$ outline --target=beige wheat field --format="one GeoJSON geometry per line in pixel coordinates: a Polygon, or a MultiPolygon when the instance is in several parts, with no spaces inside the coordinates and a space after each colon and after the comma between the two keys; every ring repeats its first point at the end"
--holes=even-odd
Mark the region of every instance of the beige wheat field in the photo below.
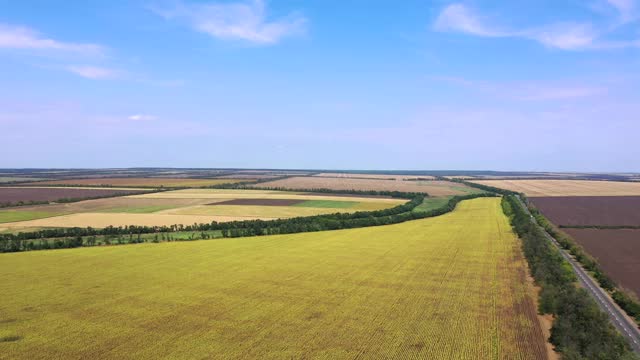
{"type": "Polygon", "coordinates": [[[562,196],[625,196],[640,195],[640,183],[630,182],[601,181],[583,180],[475,180],[471,182],[524,193],[528,196],[533,197],[562,196]]]}

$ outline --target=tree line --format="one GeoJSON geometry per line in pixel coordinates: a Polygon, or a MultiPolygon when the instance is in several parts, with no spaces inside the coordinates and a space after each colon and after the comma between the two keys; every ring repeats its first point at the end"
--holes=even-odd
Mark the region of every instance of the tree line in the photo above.
{"type": "Polygon", "coordinates": [[[551,332],[550,341],[562,355],[566,359],[637,359],[627,343],[610,323],[607,317],[598,307],[585,290],[577,286],[576,277],[569,263],[564,260],[558,250],[551,245],[540,227],[534,224],[525,210],[513,195],[505,195],[502,200],[502,208],[509,218],[514,230],[522,240],[524,253],[535,281],[542,289],[539,296],[539,313],[552,314],[555,318],[551,332]]]}

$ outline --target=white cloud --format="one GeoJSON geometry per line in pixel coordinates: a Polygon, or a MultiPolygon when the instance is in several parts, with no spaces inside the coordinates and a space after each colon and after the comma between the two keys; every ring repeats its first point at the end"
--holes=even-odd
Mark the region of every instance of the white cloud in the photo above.
{"type": "Polygon", "coordinates": [[[304,32],[307,19],[300,14],[292,13],[285,17],[272,20],[268,20],[264,0],[254,0],[249,2],[227,3],[192,4],[180,3],[172,10],[163,10],[153,9],[156,13],[168,19],[178,19],[187,22],[193,29],[207,34],[213,37],[225,40],[239,40],[257,44],[274,44],[280,41],[284,37],[304,32]]]}
{"type": "Polygon", "coordinates": [[[75,74],[85,78],[97,80],[116,78],[119,74],[119,71],[103,67],[84,65],[75,65],[67,67],[67,70],[75,74]]]}
{"type": "Polygon", "coordinates": [[[136,114],[129,116],[128,119],[134,121],[149,121],[157,119],[155,116],[146,114],[136,114]]]}
{"type": "Polygon", "coordinates": [[[598,35],[590,24],[570,23],[563,23],[544,26],[536,29],[526,30],[521,33],[521,36],[527,38],[537,41],[546,46],[566,50],[572,50],[585,49],[593,46],[598,35]]]}
{"type": "MultiPolygon", "coordinates": [[[[483,37],[504,37],[529,39],[548,47],[564,50],[575,50],[617,48],[639,46],[637,41],[616,42],[600,41],[601,31],[594,28],[592,24],[588,23],[565,22],[561,23],[547,24],[538,27],[521,29],[505,29],[495,24],[489,19],[483,17],[472,9],[462,4],[451,4],[444,8],[434,22],[434,29],[438,31],[463,33],[483,37]]],[[[607,0],[623,14],[630,14],[634,7],[633,0],[607,0]]]]}
{"type": "MultiPolygon", "coordinates": [[[[536,85],[530,86],[525,86],[519,89],[516,89],[516,94],[512,95],[521,100],[541,101],[550,100],[561,100],[587,98],[592,98],[595,96],[601,95],[607,92],[606,88],[594,86],[587,86],[555,85],[551,84],[540,86],[536,85]]],[[[507,90],[505,87],[505,93],[507,90]]]]}
{"type": "Polygon", "coordinates": [[[461,32],[478,36],[495,37],[508,36],[504,33],[492,28],[483,22],[477,14],[467,7],[461,4],[453,4],[444,8],[436,20],[434,24],[435,29],[441,31],[448,31],[461,32]]]}
{"type": "Polygon", "coordinates": [[[92,55],[101,54],[104,49],[102,46],[94,44],[64,42],[48,38],[44,36],[32,29],[25,27],[0,24],[0,48],[16,49],[51,50],[81,54],[92,55]]]}
{"type": "Polygon", "coordinates": [[[617,10],[623,22],[627,22],[633,20],[637,17],[635,0],[605,0],[609,5],[617,10]]]}

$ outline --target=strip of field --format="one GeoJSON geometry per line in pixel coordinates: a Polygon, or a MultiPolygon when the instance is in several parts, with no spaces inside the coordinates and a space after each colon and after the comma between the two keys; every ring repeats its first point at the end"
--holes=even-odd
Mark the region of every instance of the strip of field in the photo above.
{"type": "Polygon", "coordinates": [[[0,223],[7,223],[25,221],[36,219],[45,218],[60,215],[56,212],[44,211],[27,211],[5,210],[0,210],[0,223]]]}
{"type": "Polygon", "coordinates": [[[228,199],[253,199],[257,198],[266,199],[281,199],[304,200],[322,200],[345,201],[347,197],[349,201],[385,203],[392,204],[400,204],[407,201],[405,200],[385,197],[377,197],[354,195],[346,195],[340,194],[336,195],[330,194],[324,194],[320,195],[303,193],[263,190],[243,190],[211,189],[187,189],[180,190],[131,196],[135,198],[154,199],[217,199],[221,200],[228,199]]]}
{"type": "Polygon", "coordinates": [[[640,183],[630,182],[601,181],[581,180],[481,180],[483,181],[475,180],[471,182],[524,193],[529,197],[573,196],[640,196],[640,183]]]}
{"type": "MultiPolygon", "coordinates": [[[[357,207],[360,203],[356,201],[317,200],[287,199],[259,199],[236,199],[223,201],[211,204],[218,206],[222,205],[265,206],[293,206],[304,207],[327,208],[348,208],[357,207]]],[[[382,208],[388,207],[388,203],[379,203],[382,204],[382,208]]]]}
{"type": "Polygon", "coordinates": [[[246,220],[253,219],[267,219],[286,218],[345,212],[353,212],[358,210],[350,209],[322,208],[309,208],[290,206],[253,206],[218,205],[214,206],[199,206],[174,210],[167,214],[186,215],[207,215],[214,216],[241,217],[246,220]]]}
{"type": "Polygon", "coordinates": [[[79,179],[59,180],[39,182],[38,185],[62,185],[103,186],[129,186],[133,187],[137,186],[152,187],[202,187],[223,184],[240,182],[246,180],[234,179],[200,179],[178,178],[135,178],[101,178],[79,179]]]}
{"type": "Polygon", "coordinates": [[[620,285],[635,292],[636,295],[640,296],[640,230],[620,229],[621,230],[597,229],[562,229],[566,232],[581,245],[583,246],[588,253],[597,259],[604,271],[620,285]]]}
{"type": "Polygon", "coordinates": [[[218,202],[211,205],[234,205],[257,206],[290,206],[298,204],[303,202],[306,200],[292,199],[276,199],[254,198],[245,198],[241,199],[237,199],[227,200],[218,202]]]}
{"type": "Polygon", "coordinates": [[[257,184],[252,187],[258,188],[281,188],[297,190],[314,189],[350,190],[377,191],[387,191],[420,192],[427,193],[433,196],[441,196],[471,194],[479,191],[462,184],[446,181],[399,181],[393,180],[371,179],[337,178],[307,177],[293,177],[289,178],[257,184]]]}
{"type": "Polygon", "coordinates": [[[424,212],[432,210],[443,207],[451,198],[451,196],[444,197],[428,197],[423,200],[422,204],[418,205],[413,211],[416,212],[420,212],[420,211],[424,212]]]}
{"type": "Polygon", "coordinates": [[[25,182],[34,181],[46,180],[47,179],[41,178],[21,177],[8,177],[0,176],[0,183],[25,182]]]}
{"type": "MultiPolygon", "coordinates": [[[[355,208],[360,204],[356,201],[347,201],[325,200],[308,200],[300,202],[292,206],[303,207],[326,208],[331,208],[338,209],[355,208]]],[[[387,207],[386,203],[379,203],[383,205],[382,209],[383,208],[387,207]]]]}
{"type": "Polygon", "coordinates": [[[128,207],[116,207],[107,209],[102,212],[109,213],[130,213],[134,214],[139,213],[153,213],[157,212],[164,211],[176,208],[176,205],[152,205],[148,206],[128,207]]]}
{"type": "Polygon", "coordinates": [[[378,174],[367,174],[345,173],[321,173],[313,175],[316,177],[325,177],[344,178],[367,179],[395,180],[402,181],[402,180],[419,179],[428,179],[432,180],[436,178],[435,177],[427,175],[422,176],[408,175],[378,174]]]}
{"type": "Polygon", "coordinates": [[[5,254],[0,255],[0,293],[0,337],[12,340],[2,343],[1,358],[22,359],[78,358],[214,358],[237,359],[260,358],[394,358],[545,359],[544,340],[525,278],[525,265],[518,242],[500,208],[499,198],[464,201],[456,211],[439,217],[386,226],[337,231],[180,243],[168,243],[5,254]]]}
{"type": "Polygon", "coordinates": [[[533,203],[549,220],[557,225],[576,226],[601,225],[606,226],[640,226],[640,196],[575,196],[573,197],[545,197],[529,198],[533,203]]]}
{"type": "Polygon", "coordinates": [[[141,190],[103,189],[66,188],[28,187],[0,187],[0,203],[11,203],[35,201],[54,201],[62,199],[71,199],[86,198],[104,196],[108,196],[118,194],[132,194],[139,193],[141,190]]]}
{"type": "MultiPolygon", "coordinates": [[[[104,228],[110,226],[126,226],[130,225],[149,226],[193,225],[195,223],[227,222],[231,221],[260,219],[261,217],[257,216],[229,216],[223,215],[217,216],[211,216],[199,214],[188,214],[190,215],[176,214],[120,213],[77,213],[73,214],[37,219],[35,220],[7,223],[3,223],[1,227],[12,228],[50,227],[85,227],[104,228]]],[[[271,218],[262,217],[267,220],[271,218]]]]}

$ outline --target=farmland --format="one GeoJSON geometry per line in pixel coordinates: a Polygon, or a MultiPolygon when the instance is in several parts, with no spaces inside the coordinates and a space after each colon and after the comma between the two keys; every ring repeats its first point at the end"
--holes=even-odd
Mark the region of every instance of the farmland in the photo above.
{"type": "Polygon", "coordinates": [[[110,225],[117,226],[134,225],[157,226],[180,224],[187,225],[202,223],[257,219],[271,219],[334,213],[378,210],[393,207],[405,202],[406,200],[381,197],[333,196],[329,194],[322,195],[275,191],[246,190],[186,189],[180,190],[84,201],[74,203],[30,206],[0,210],[0,223],[4,229],[19,229],[49,227],[88,227],[102,228],[110,225]]]}
{"type": "Polygon", "coordinates": [[[530,199],[534,204],[549,220],[558,225],[573,226],[640,226],[640,196],[575,196],[573,197],[538,197],[530,199]]]}
{"type": "Polygon", "coordinates": [[[313,175],[316,177],[329,177],[346,178],[367,179],[390,180],[399,180],[397,181],[416,179],[425,179],[434,180],[435,177],[426,175],[422,176],[410,175],[379,174],[371,174],[349,173],[321,173],[313,175]]]}
{"type": "Polygon", "coordinates": [[[628,229],[609,229],[605,227],[640,227],[640,196],[590,196],[588,197],[553,197],[533,198],[529,199],[543,215],[556,225],[564,227],[562,230],[569,235],[591,255],[596,259],[604,271],[619,285],[640,294],[640,245],[640,230],[628,229]],[[569,227],[593,227],[587,229],[569,227]]]}
{"type": "Polygon", "coordinates": [[[615,280],[618,284],[627,289],[634,291],[636,295],[640,295],[640,230],[622,229],[613,230],[605,229],[563,229],[571,236],[590,254],[596,258],[605,272],[615,280]]]}
{"type": "Polygon", "coordinates": [[[21,177],[10,177],[0,176],[0,184],[4,183],[23,182],[46,180],[46,179],[41,178],[21,177]]]}
{"type": "Polygon", "coordinates": [[[134,194],[143,191],[139,189],[101,189],[95,188],[91,189],[87,188],[62,188],[40,187],[0,187],[0,204],[11,203],[41,201],[55,201],[63,199],[75,199],[95,197],[109,196],[117,194],[134,194]]]}
{"type": "Polygon", "coordinates": [[[163,357],[182,358],[428,358],[473,358],[546,359],[545,345],[531,293],[525,280],[525,265],[518,242],[500,208],[499,199],[487,198],[462,202],[454,212],[438,217],[386,226],[335,231],[183,243],[170,243],[2,254],[0,291],[5,295],[0,307],[0,337],[6,339],[0,359],[163,357]]]}
{"type": "Polygon", "coordinates": [[[630,182],[602,181],[580,180],[474,180],[471,182],[524,193],[529,197],[573,196],[629,196],[640,195],[640,183],[630,182]]]}
{"type": "Polygon", "coordinates": [[[201,187],[240,182],[246,180],[234,179],[200,179],[178,178],[98,178],[80,179],[58,180],[39,182],[36,185],[60,185],[71,186],[75,185],[88,186],[109,186],[132,187],[184,187],[201,187]]]}
{"type": "Polygon", "coordinates": [[[302,177],[293,177],[284,179],[261,183],[254,186],[257,188],[277,188],[300,189],[304,190],[309,189],[355,190],[374,191],[424,192],[432,196],[443,196],[469,194],[478,192],[478,190],[458,183],[443,181],[405,181],[374,179],[344,178],[302,177]]]}

